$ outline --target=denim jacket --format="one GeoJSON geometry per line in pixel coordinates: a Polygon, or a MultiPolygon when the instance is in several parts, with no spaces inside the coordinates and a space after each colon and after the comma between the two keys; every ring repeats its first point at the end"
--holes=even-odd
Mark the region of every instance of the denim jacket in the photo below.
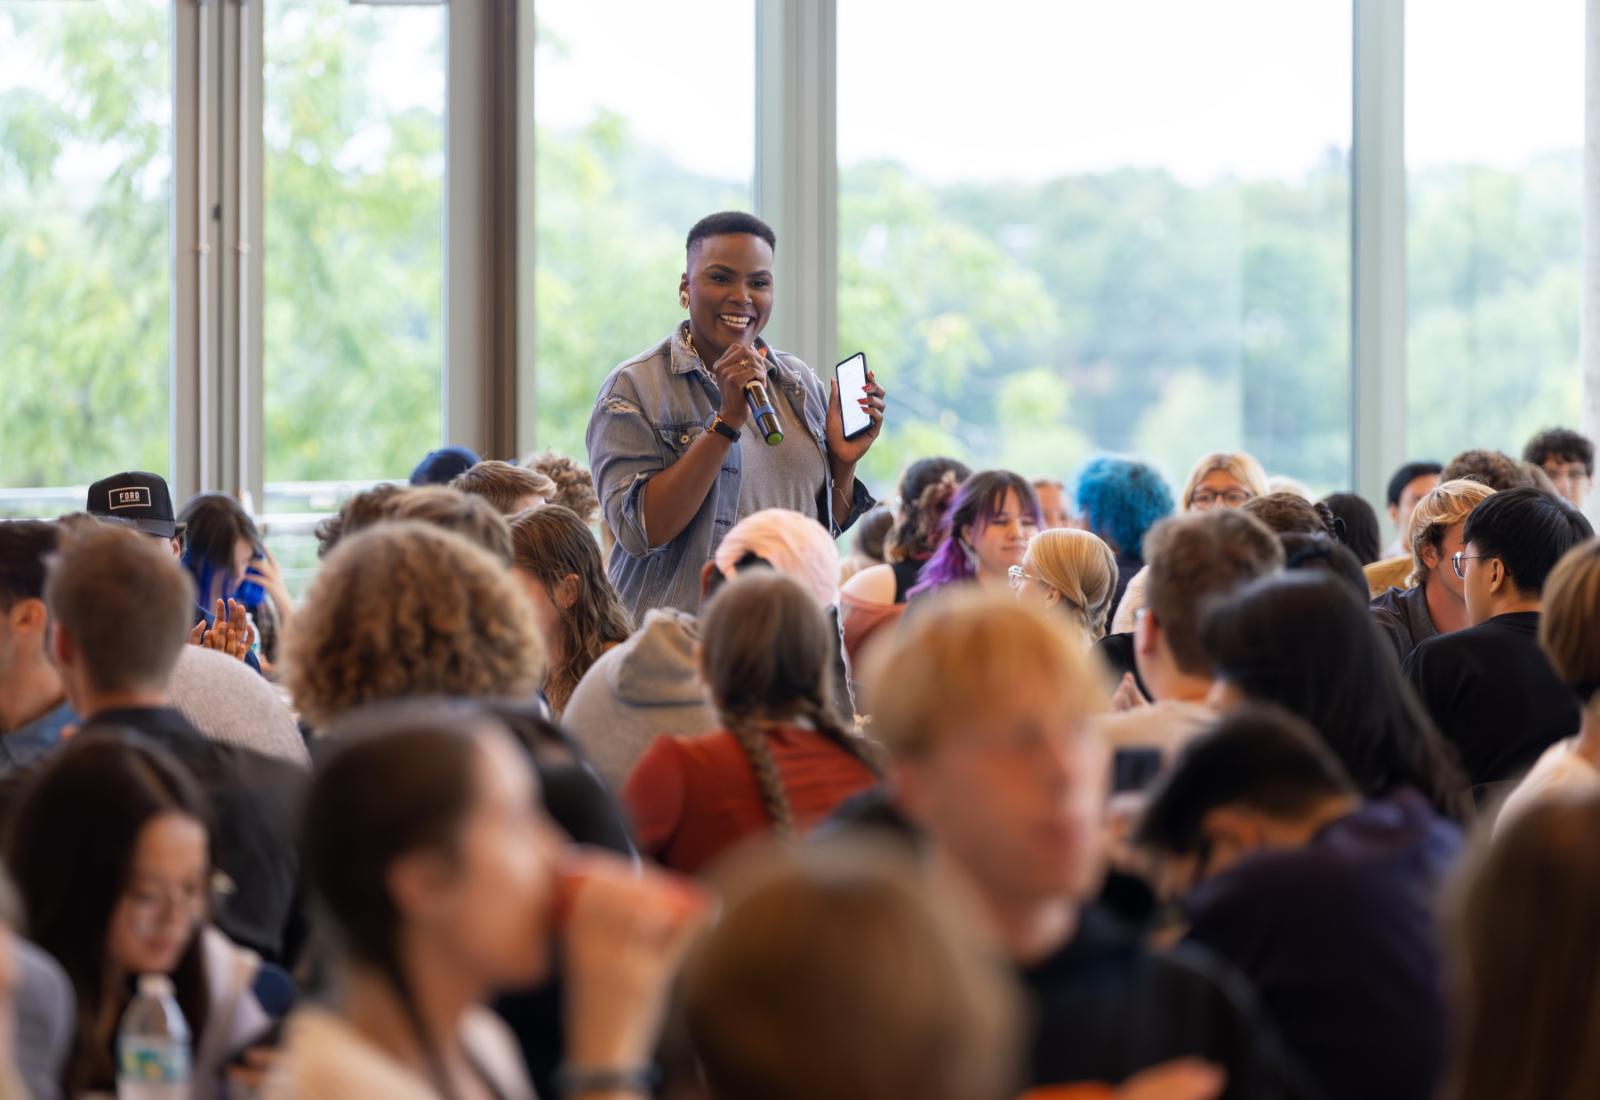
{"type": "MultiPolygon", "coordinates": [[[[650,478],[676,462],[707,427],[722,402],[714,377],[685,340],[687,321],[656,347],[616,367],[603,383],[585,435],[587,452],[604,519],[616,539],[608,574],[622,601],[638,619],[655,607],[674,607],[694,613],[698,609],[700,572],[736,520],[740,492],[741,442],[730,446],[719,474],[697,514],[676,538],[661,544],[651,539],[644,524],[643,491],[650,478]]],[[[876,503],[862,482],[857,478],[850,514],[840,519],[833,514],[834,486],[831,465],[827,464],[826,421],[829,391],[800,359],[769,348],[771,378],[822,452],[829,480],[818,502],[818,517],[836,538],[876,503]]]]}

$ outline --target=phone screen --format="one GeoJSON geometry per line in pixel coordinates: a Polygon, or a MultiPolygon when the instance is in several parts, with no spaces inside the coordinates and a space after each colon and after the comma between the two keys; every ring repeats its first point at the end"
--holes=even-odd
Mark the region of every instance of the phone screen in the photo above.
{"type": "Polygon", "coordinates": [[[866,356],[859,352],[835,366],[840,400],[844,435],[848,439],[868,429],[872,422],[870,415],[859,406],[858,402],[866,385],[866,356]]]}

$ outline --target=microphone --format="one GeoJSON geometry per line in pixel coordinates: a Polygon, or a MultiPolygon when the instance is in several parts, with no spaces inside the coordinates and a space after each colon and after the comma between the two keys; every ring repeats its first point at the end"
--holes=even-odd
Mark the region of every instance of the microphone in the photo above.
{"type": "Polygon", "coordinates": [[[765,383],[759,380],[753,380],[745,385],[746,402],[758,431],[762,435],[769,446],[777,446],[783,441],[783,435],[775,409],[772,403],[765,383]]]}

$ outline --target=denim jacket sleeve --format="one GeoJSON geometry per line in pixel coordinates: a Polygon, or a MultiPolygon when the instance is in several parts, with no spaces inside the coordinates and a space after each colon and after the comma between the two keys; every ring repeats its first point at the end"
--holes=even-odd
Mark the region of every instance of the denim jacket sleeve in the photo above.
{"type": "Polygon", "coordinates": [[[640,559],[664,547],[650,545],[643,512],[643,492],[648,480],[667,466],[656,429],[645,414],[630,375],[620,371],[614,374],[600,395],[588,426],[585,442],[592,465],[592,476],[600,499],[603,516],[619,545],[630,555],[640,559]]]}

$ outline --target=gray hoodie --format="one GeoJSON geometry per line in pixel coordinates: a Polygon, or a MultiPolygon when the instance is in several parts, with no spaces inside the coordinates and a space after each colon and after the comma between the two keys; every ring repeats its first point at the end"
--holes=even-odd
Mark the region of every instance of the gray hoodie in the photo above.
{"type": "Polygon", "coordinates": [[[561,718],[561,726],[584,748],[597,771],[613,790],[620,790],[635,762],[658,735],[692,736],[715,731],[721,727],[699,676],[694,649],[700,631],[697,619],[684,611],[660,608],[647,613],[637,633],[600,657],[576,687],[561,718]]]}

